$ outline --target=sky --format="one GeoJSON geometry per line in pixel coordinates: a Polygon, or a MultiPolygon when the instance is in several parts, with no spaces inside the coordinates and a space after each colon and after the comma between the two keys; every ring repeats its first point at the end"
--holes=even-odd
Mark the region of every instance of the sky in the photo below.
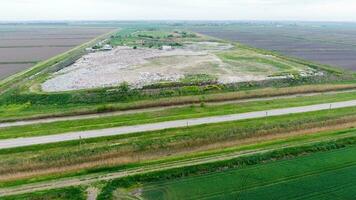
{"type": "Polygon", "coordinates": [[[0,21],[33,20],[138,20],[287,20],[310,21],[356,21],[356,0],[0,0],[0,21]]]}

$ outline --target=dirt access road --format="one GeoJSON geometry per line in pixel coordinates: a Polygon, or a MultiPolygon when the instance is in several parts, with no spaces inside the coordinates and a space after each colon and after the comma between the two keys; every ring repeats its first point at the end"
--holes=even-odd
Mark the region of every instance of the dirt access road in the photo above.
{"type": "Polygon", "coordinates": [[[156,123],[120,127],[97,130],[83,131],[73,132],[62,134],[34,137],[0,140],[0,149],[5,149],[35,145],[52,143],[76,140],[94,138],[127,134],[143,132],[155,131],[173,128],[179,128],[206,124],[227,122],[266,117],[273,116],[277,116],[300,113],[333,109],[351,107],[356,106],[356,99],[351,101],[338,102],[334,103],[318,104],[314,105],[297,107],[268,110],[262,111],[252,112],[237,114],[191,119],[171,121],[156,123]]]}

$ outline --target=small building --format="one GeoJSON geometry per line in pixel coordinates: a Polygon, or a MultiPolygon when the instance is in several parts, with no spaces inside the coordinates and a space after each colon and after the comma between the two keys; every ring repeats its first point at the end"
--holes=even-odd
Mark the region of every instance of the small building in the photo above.
{"type": "Polygon", "coordinates": [[[173,50],[173,47],[171,46],[163,46],[159,49],[167,51],[173,50]]]}
{"type": "Polygon", "coordinates": [[[111,51],[113,48],[111,45],[107,44],[105,45],[101,48],[101,50],[106,51],[111,51]]]}
{"type": "Polygon", "coordinates": [[[85,48],[86,52],[91,53],[91,52],[95,52],[96,51],[92,48],[86,48],[86,50],[85,48]]]}

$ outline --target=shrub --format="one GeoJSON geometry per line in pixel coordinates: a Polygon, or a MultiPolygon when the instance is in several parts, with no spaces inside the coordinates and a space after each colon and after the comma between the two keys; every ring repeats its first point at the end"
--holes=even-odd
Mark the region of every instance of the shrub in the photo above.
{"type": "Polygon", "coordinates": [[[170,97],[176,95],[176,91],[172,90],[162,90],[160,93],[160,95],[166,97],[170,97]]]}
{"type": "Polygon", "coordinates": [[[185,86],[181,88],[179,89],[181,90],[179,90],[181,94],[187,95],[188,94],[200,94],[201,92],[201,88],[197,86],[185,86]]]}
{"type": "Polygon", "coordinates": [[[223,90],[221,89],[223,88],[218,85],[208,85],[204,87],[203,90],[206,91],[218,91],[223,90]]]}
{"type": "Polygon", "coordinates": [[[109,112],[117,110],[116,109],[114,106],[110,105],[101,105],[103,106],[99,106],[97,109],[97,112],[100,113],[109,112]]]}

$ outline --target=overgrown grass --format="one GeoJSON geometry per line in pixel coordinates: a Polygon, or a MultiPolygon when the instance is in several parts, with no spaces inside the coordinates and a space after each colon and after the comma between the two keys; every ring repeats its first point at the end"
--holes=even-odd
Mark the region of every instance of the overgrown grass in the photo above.
{"type": "MultiPolygon", "coordinates": [[[[217,102],[246,99],[301,94],[317,92],[322,92],[342,90],[352,89],[356,89],[356,84],[340,84],[338,85],[314,85],[290,87],[257,89],[258,90],[246,90],[234,92],[229,92],[230,88],[225,92],[220,90],[220,87],[212,87],[211,93],[203,94],[201,89],[197,88],[193,90],[199,92],[194,95],[179,96],[172,98],[177,91],[169,92],[171,90],[165,90],[160,92],[161,98],[155,97],[144,100],[140,100],[135,97],[135,93],[128,95],[121,89],[112,91],[100,90],[103,95],[81,93],[61,95],[52,95],[44,94],[41,96],[35,96],[33,102],[26,97],[19,96],[17,100],[10,94],[1,100],[4,101],[0,107],[0,121],[7,121],[30,118],[39,118],[55,116],[60,116],[84,114],[106,112],[154,107],[181,105],[196,103],[217,102]],[[102,101],[97,101],[98,96],[102,98],[102,101]],[[127,100],[118,101],[121,97],[127,100]],[[112,101],[112,103],[107,103],[112,101]]],[[[185,90],[193,91],[191,87],[185,90]]]]}

